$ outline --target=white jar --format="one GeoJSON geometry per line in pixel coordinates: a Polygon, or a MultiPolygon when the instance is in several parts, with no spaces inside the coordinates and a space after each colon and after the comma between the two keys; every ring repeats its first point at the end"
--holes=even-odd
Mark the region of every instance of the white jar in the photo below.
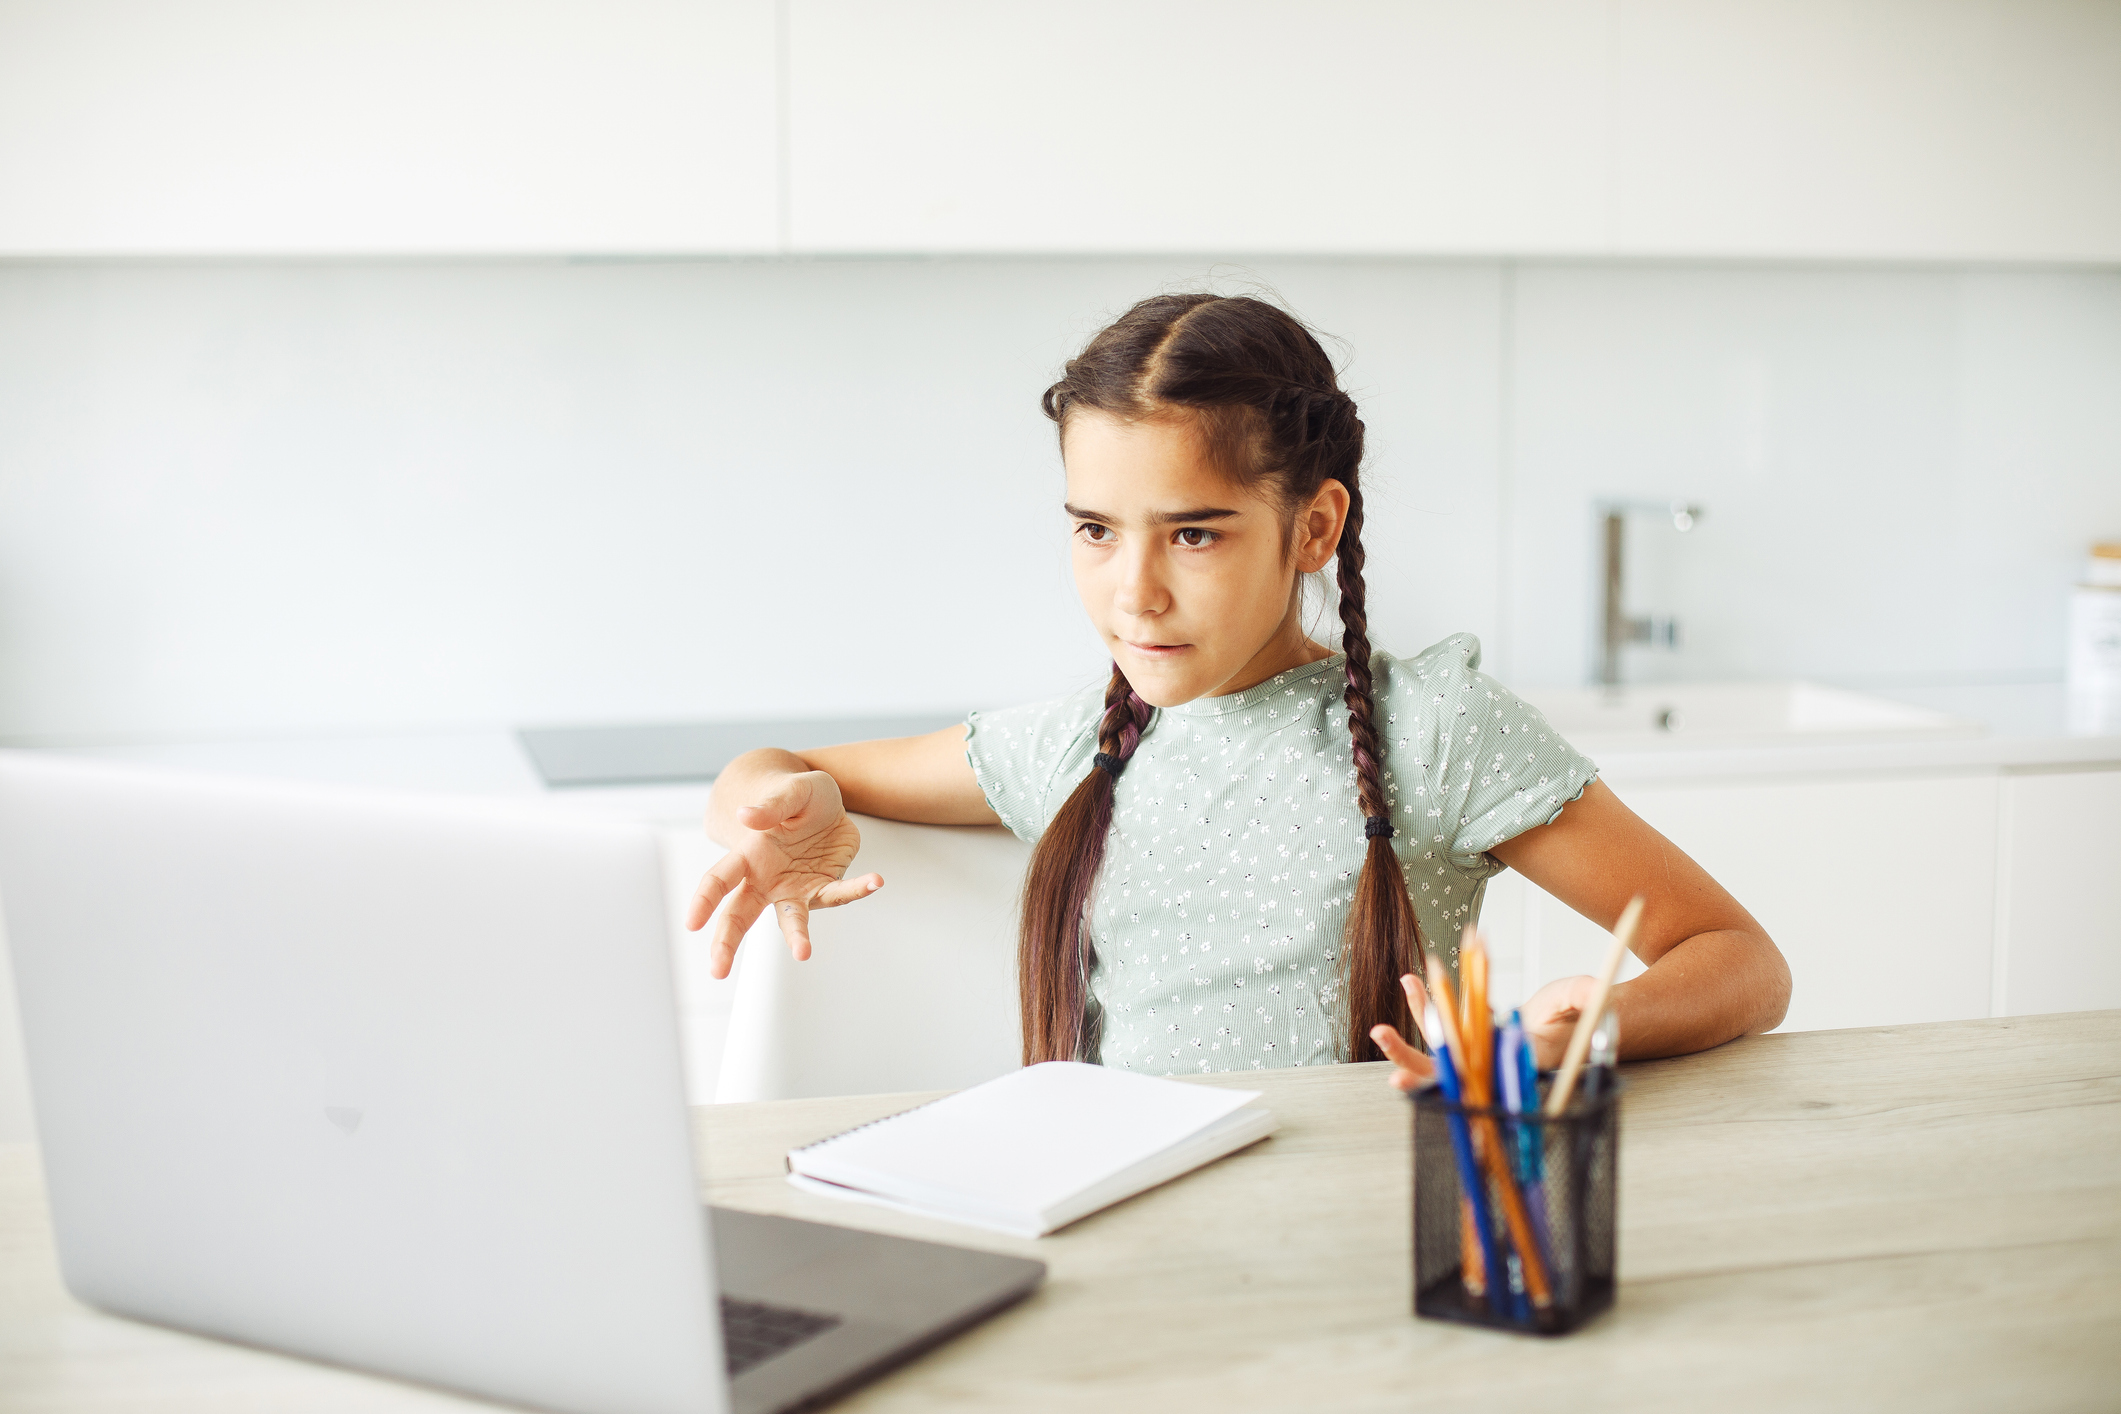
{"type": "Polygon", "coordinates": [[[2073,722],[2083,727],[2105,730],[2121,730],[2121,542],[2095,544],[2084,581],[2073,591],[2070,612],[2067,670],[2073,722]]]}

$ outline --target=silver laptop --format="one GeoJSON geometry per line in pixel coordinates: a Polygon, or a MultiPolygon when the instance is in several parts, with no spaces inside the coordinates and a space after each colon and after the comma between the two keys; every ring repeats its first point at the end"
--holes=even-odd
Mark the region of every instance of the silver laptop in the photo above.
{"type": "Polygon", "coordinates": [[[826,1400],[1019,1300],[1044,1277],[1040,1262],[701,1206],[682,1070],[659,852],[649,829],[535,810],[184,775],[21,753],[0,753],[0,884],[60,1259],[71,1292],[106,1311],[504,1400],[580,1414],[712,1414],[789,1409],[826,1400]]]}

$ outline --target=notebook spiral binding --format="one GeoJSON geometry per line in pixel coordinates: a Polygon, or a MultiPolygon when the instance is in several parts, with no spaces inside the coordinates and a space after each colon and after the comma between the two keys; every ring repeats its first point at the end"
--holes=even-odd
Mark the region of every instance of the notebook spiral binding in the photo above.
{"type": "Polygon", "coordinates": [[[784,1166],[793,1173],[792,1157],[796,1154],[819,1148],[866,1129],[890,1122],[937,1103],[942,1097],[847,1128],[806,1144],[790,1149],[784,1157],[784,1166]]]}

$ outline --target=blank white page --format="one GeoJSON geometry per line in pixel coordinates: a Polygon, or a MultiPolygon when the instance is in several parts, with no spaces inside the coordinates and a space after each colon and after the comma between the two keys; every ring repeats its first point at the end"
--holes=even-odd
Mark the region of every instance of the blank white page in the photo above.
{"type": "Polygon", "coordinates": [[[931,1208],[1033,1216],[1052,1210],[1083,1191],[1192,1137],[1257,1096],[1259,1092],[1198,1086],[1077,1062],[1049,1062],[1023,1069],[925,1106],[791,1152],[789,1166],[798,1173],[931,1208]]]}

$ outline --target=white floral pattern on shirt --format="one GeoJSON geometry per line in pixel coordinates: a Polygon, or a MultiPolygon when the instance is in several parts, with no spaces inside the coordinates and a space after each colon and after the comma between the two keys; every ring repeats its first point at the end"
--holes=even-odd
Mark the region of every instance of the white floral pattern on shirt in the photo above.
{"type": "MultiPolygon", "coordinates": [[[[1366,848],[1348,737],[1343,658],[1337,654],[1239,693],[1159,710],[1115,786],[1114,820],[1089,917],[1098,962],[1091,980],[1103,1063],[1162,1074],[1332,1063],[1344,1053],[1346,1022],[1340,994],[1340,933],[1366,848]]],[[[1479,642],[1459,634],[1406,661],[1375,654],[1373,694],[1387,761],[1383,781],[1396,831],[1392,842],[1426,939],[1454,968],[1462,928],[1477,919],[1487,879],[1503,867],[1487,852],[1496,844],[1554,818],[1597,772],[1525,702],[1478,670],[1479,642]]],[[[1062,699],[970,717],[967,753],[991,805],[1018,836],[1034,841],[1091,764],[1102,685],[1062,699]]]]}

